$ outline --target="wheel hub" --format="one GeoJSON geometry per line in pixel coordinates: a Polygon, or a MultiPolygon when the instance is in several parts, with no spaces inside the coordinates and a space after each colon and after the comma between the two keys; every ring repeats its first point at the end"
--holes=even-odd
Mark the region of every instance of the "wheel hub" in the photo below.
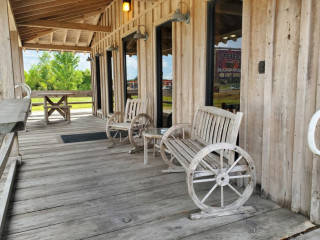
{"type": "Polygon", "coordinates": [[[221,173],[216,177],[216,181],[219,186],[226,186],[229,182],[230,178],[228,174],[226,173],[221,173]]]}

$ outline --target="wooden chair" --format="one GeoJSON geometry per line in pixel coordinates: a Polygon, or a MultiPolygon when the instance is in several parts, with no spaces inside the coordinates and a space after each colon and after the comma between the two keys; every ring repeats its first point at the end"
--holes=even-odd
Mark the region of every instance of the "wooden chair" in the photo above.
{"type": "Polygon", "coordinates": [[[255,167],[251,158],[248,153],[236,145],[237,138],[242,116],[243,114],[239,112],[235,114],[228,111],[213,107],[202,106],[198,110],[194,118],[193,124],[181,124],[171,127],[163,136],[160,146],[160,151],[164,162],[168,164],[170,168],[165,172],[180,172],[182,171],[187,173],[187,182],[189,195],[195,203],[202,211],[199,213],[191,215],[191,219],[194,219],[243,213],[253,212],[256,210],[252,207],[242,207],[251,195],[255,186],[256,180],[255,167]],[[220,188],[220,207],[217,206],[209,197],[218,188],[220,188]],[[234,193],[234,201],[226,203],[224,199],[224,188],[228,188],[234,193]],[[245,187],[241,189],[237,187],[245,185],[245,187]],[[189,129],[189,135],[186,133],[189,129]]]}
{"type": "Polygon", "coordinates": [[[122,143],[128,140],[135,148],[137,150],[143,149],[144,143],[142,133],[145,129],[152,128],[153,126],[153,120],[147,113],[147,101],[140,99],[128,99],[126,105],[125,112],[117,112],[112,115],[108,120],[106,126],[106,131],[108,138],[113,146],[117,141],[122,143]],[[122,133],[125,132],[124,138],[122,134],[122,133]]]}

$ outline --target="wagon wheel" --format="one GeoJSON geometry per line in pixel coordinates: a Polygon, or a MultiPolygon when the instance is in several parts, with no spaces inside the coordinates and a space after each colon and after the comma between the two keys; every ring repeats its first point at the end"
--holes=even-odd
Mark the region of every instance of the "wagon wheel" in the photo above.
{"type": "Polygon", "coordinates": [[[136,148],[142,148],[144,145],[144,141],[142,133],[146,130],[154,127],[153,119],[148,115],[146,114],[140,114],[136,116],[131,122],[128,134],[129,136],[130,143],[136,148]]]}
{"type": "Polygon", "coordinates": [[[205,214],[213,215],[223,215],[223,213],[233,211],[239,208],[248,200],[252,193],[255,186],[256,180],[255,169],[254,164],[249,154],[241,148],[231,144],[225,143],[209,145],[203,149],[195,156],[190,165],[187,175],[187,181],[189,194],[195,203],[205,214]],[[237,159],[232,164],[228,164],[228,161],[223,154],[226,150],[230,151],[229,154],[237,153],[237,159]],[[241,179],[246,181],[246,186],[241,189],[235,186],[235,181],[241,179]],[[214,168],[210,160],[213,156],[214,153],[217,157],[214,168]],[[226,189],[229,188],[232,193],[228,192],[228,196],[229,200],[225,201],[226,189]],[[218,193],[218,195],[210,196],[214,193],[218,193]]]}
{"type": "Polygon", "coordinates": [[[117,113],[113,114],[111,118],[108,121],[106,127],[106,133],[109,140],[111,141],[112,145],[125,142],[128,138],[127,136],[123,137],[122,136],[122,132],[124,131],[113,127],[112,125],[123,122],[121,121],[122,119],[120,118],[124,115],[120,112],[117,113]]]}
{"type": "Polygon", "coordinates": [[[172,127],[167,130],[162,139],[160,145],[160,151],[163,161],[172,169],[180,169],[181,165],[174,155],[169,151],[164,143],[164,141],[169,140],[181,139],[185,139],[187,137],[186,130],[187,129],[191,129],[191,125],[189,124],[180,124],[172,127]]]}

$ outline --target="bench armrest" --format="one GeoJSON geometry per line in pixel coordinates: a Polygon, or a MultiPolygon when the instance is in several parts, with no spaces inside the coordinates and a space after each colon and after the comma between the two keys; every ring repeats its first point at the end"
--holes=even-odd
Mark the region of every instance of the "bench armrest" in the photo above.
{"type": "Polygon", "coordinates": [[[137,122],[139,122],[139,118],[140,119],[144,118],[149,120],[149,121],[153,126],[153,120],[150,115],[149,115],[145,113],[141,113],[137,115],[131,120],[131,122],[130,126],[132,126],[137,122]]]}
{"type": "Polygon", "coordinates": [[[113,123],[119,122],[117,121],[116,121],[118,117],[123,116],[124,116],[124,112],[115,112],[107,121],[107,126],[113,123]]]}
{"type": "Polygon", "coordinates": [[[192,125],[190,124],[178,124],[176,125],[175,125],[169,128],[163,136],[161,142],[168,139],[171,134],[177,130],[180,129],[190,128],[191,130],[192,125]]]}

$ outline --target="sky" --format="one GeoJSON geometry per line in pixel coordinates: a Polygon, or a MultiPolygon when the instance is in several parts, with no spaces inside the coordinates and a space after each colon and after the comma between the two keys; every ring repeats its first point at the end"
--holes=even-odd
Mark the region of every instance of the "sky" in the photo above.
{"type": "MultiPolygon", "coordinates": [[[[23,51],[24,66],[24,70],[28,71],[31,67],[33,64],[37,64],[39,61],[39,56],[44,52],[42,51],[37,52],[36,50],[25,50],[27,51],[23,51]]],[[[80,70],[90,69],[90,62],[85,61],[90,54],[89,53],[83,54],[85,53],[76,53],[76,55],[80,56],[80,61],[77,69],[80,70]]],[[[51,54],[53,53],[52,51],[51,54]]]]}
{"type": "MultiPolygon", "coordinates": [[[[130,57],[128,54],[127,57],[127,79],[129,80],[134,79],[137,75],[138,71],[137,70],[138,65],[137,60],[137,56],[133,55],[130,57]]],[[[162,61],[163,67],[163,79],[167,79],[168,80],[172,79],[172,55],[167,55],[169,56],[163,56],[163,63],[162,61]]]]}

